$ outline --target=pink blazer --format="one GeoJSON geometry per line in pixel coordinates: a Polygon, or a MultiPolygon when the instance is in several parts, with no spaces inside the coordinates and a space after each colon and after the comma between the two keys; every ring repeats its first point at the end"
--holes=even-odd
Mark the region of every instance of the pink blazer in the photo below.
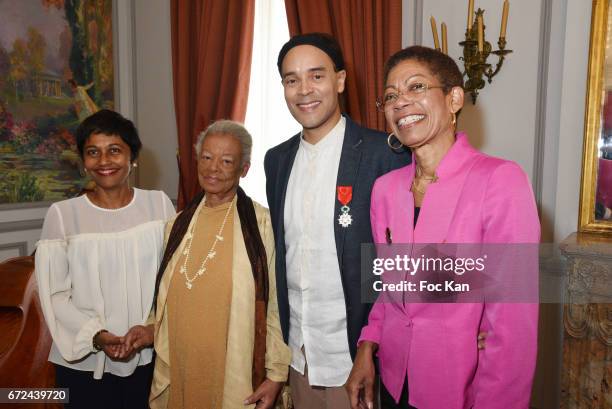
{"type": "MultiPolygon", "coordinates": [[[[538,321],[538,304],[459,304],[410,304],[377,302],[370,313],[367,326],[363,328],[359,342],[366,340],[378,343],[379,368],[385,386],[397,402],[407,375],[409,391],[409,403],[419,409],[503,409],[528,408],[535,365],[538,321]],[[476,339],[479,331],[487,331],[486,348],[478,352],[476,339]]],[[[415,162],[378,178],[373,189],[371,203],[371,222],[375,243],[385,243],[387,229],[392,232],[392,243],[539,243],[540,226],[533,194],[528,177],[516,163],[485,155],[471,147],[465,134],[458,132],[456,141],[437,168],[438,181],[429,185],[420,213],[417,226],[413,230],[414,202],[410,188],[415,172],[415,162]]]]}

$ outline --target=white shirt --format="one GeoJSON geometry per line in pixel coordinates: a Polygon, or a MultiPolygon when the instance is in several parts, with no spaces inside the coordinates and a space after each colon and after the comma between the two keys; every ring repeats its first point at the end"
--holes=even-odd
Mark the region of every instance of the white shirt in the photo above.
{"type": "Polygon", "coordinates": [[[35,257],[35,268],[43,314],[53,339],[49,360],[54,363],[74,369],[94,372],[94,378],[99,379],[105,371],[119,376],[129,376],[137,366],[152,362],[152,348],[146,348],[126,362],[112,361],[104,353],[93,350],[92,338],[101,328],[122,337],[132,326],[144,324],[151,310],[156,275],[162,256],[165,221],[174,216],[174,207],[164,192],[134,189],[133,200],[127,205],[118,209],[106,209],[95,206],[85,195],[55,203],[48,209],[35,257]]]}
{"type": "Polygon", "coordinates": [[[292,367],[302,375],[307,361],[309,383],[313,386],[333,387],[342,385],[346,382],[352,366],[348,342],[345,302],[336,248],[334,229],[335,218],[336,183],[346,123],[342,116],[338,123],[327,136],[313,146],[302,138],[295,158],[288,184],[284,212],[288,291],[290,311],[289,345],[292,351],[292,367]],[[302,352],[303,345],[306,357],[302,352]]]}

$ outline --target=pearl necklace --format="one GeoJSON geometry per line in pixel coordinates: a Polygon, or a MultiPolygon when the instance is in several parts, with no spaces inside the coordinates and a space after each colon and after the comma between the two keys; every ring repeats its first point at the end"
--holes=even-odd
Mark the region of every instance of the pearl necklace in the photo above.
{"type": "Polygon", "coordinates": [[[180,273],[185,276],[185,282],[187,289],[191,289],[195,280],[200,276],[202,276],[207,269],[206,268],[207,263],[215,257],[216,253],[216,245],[224,240],[222,234],[229,215],[233,207],[236,197],[235,195],[227,210],[222,223],[215,237],[215,239],[210,249],[193,277],[189,277],[187,270],[187,265],[189,260],[192,243],[195,232],[195,228],[201,211],[196,215],[196,218],[193,222],[190,231],[187,232],[187,241],[183,255],[185,256],[183,264],[180,269],[180,273]]]}

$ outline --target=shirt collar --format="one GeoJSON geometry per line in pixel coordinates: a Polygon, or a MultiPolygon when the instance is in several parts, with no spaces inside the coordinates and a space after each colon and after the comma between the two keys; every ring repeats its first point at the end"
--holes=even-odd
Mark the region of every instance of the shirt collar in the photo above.
{"type": "Polygon", "coordinates": [[[326,135],[316,144],[312,144],[306,141],[303,136],[303,131],[301,132],[300,137],[300,146],[308,152],[311,153],[317,153],[330,147],[342,140],[345,131],[346,125],[346,120],[344,116],[341,116],[339,120],[332,130],[326,135]]]}

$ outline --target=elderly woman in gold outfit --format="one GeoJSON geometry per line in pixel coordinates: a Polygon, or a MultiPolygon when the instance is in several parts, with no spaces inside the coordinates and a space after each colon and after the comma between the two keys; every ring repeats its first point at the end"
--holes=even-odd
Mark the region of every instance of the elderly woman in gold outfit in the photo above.
{"type": "Polygon", "coordinates": [[[251,137],[241,124],[223,119],[214,123],[201,133],[196,145],[199,184],[203,190],[166,228],[167,245],[156,283],[156,307],[153,326],[146,327],[142,338],[134,337],[135,345],[153,339],[157,355],[150,398],[151,408],[247,408],[266,409],[272,407],[287,377],[290,352],[282,337],[278,314],[274,265],[274,243],[268,210],[251,200],[239,186],[239,180],[246,175],[250,165],[251,137]]]}

